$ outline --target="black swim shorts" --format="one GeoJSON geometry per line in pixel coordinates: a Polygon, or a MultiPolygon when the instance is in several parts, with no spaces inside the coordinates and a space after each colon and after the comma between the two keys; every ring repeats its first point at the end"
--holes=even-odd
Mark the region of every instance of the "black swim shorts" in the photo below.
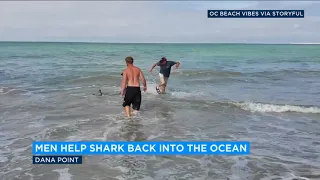
{"type": "Polygon", "coordinates": [[[128,106],[130,106],[132,103],[132,107],[134,110],[138,110],[140,109],[141,101],[141,92],[140,87],[132,87],[128,86],[126,89],[125,97],[124,98],[123,107],[128,106]]]}

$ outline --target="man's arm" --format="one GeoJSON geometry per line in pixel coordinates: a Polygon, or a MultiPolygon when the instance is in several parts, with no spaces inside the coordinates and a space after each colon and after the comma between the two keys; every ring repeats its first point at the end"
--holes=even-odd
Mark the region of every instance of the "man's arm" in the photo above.
{"type": "Polygon", "coordinates": [[[180,64],[180,62],[175,62],[176,67],[175,68],[175,69],[179,68],[180,64]]]}
{"type": "Polygon", "coordinates": [[[124,95],[124,91],[126,87],[127,79],[127,75],[126,71],[123,71],[123,73],[121,85],[121,95],[123,96],[124,95]]]}
{"type": "Polygon", "coordinates": [[[155,63],[151,68],[149,71],[152,72],[152,71],[158,64],[159,63],[155,63]]]}
{"type": "Polygon", "coordinates": [[[147,89],[147,87],[146,80],[142,71],[140,69],[140,74],[139,72],[140,76],[139,74],[140,77],[139,77],[142,82],[142,83],[144,87],[144,91],[148,90],[147,89]]]}

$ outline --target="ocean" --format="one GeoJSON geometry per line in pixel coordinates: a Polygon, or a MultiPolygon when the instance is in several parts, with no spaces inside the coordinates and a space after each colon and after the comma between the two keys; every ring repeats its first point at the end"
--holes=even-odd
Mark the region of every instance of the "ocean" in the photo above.
{"type": "Polygon", "coordinates": [[[193,180],[316,180],[320,180],[320,45],[270,45],[248,44],[119,44],[97,43],[51,43],[1,42],[0,47],[0,176],[2,180],[95,180],[137,179],[142,180],[188,179],[193,180]],[[175,141],[249,141],[251,145],[251,154],[247,156],[221,156],[209,155],[187,156],[107,156],[85,156],[83,165],[32,165],[31,143],[36,140],[41,141],[175,141]],[[141,113],[130,119],[126,119],[121,106],[123,99],[120,95],[121,72],[125,67],[125,56],[133,56],[135,65],[141,68],[147,80],[148,91],[142,93],[141,113]],[[155,68],[151,74],[148,70],[163,56],[181,63],[180,69],[173,70],[169,81],[167,95],[157,95],[155,88],[159,80],[158,76],[159,68],[155,68]],[[103,96],[92,95],[100,90],[104,92],[103,96]]]}

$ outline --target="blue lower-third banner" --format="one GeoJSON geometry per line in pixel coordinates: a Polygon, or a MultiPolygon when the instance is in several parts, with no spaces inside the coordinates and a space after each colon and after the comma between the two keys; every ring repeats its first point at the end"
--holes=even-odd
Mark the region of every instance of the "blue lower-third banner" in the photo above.
{"type": "Polygon", "coordinates": [[[32,147],[32,153],[35,155],[206,155],[246,155],[250,154],[250,142],[33,142],[32,147]]]}
{"type": "Polygon", "coordinates": [[[82,164],[82,156],[33,156],[33,164],[82,164]]]}
{"type": "Polygon", "coordinates": [[[304,10],[208,10],[207,13],[208,18],[304,18],[304,10]]]}

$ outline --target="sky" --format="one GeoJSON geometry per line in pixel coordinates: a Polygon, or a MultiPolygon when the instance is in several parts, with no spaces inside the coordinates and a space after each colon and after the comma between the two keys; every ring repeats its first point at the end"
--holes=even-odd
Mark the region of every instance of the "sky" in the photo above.
{"type": "Polygon", "coordinates": [[[59,1],[24,1],[16,2],[0,1],[0,41],[71,41],[94,42],[155,42],[162,43],[169,42],[192,43],[320,43],[320,1],[247,1],[203,1],[140,1],[71,1],[67,2],[59,1]],[[305,18],[301,19],[238,19],[234,18],[224,19],[207,19],[207,9],[301,9],[305,10],[305,18]]]}

